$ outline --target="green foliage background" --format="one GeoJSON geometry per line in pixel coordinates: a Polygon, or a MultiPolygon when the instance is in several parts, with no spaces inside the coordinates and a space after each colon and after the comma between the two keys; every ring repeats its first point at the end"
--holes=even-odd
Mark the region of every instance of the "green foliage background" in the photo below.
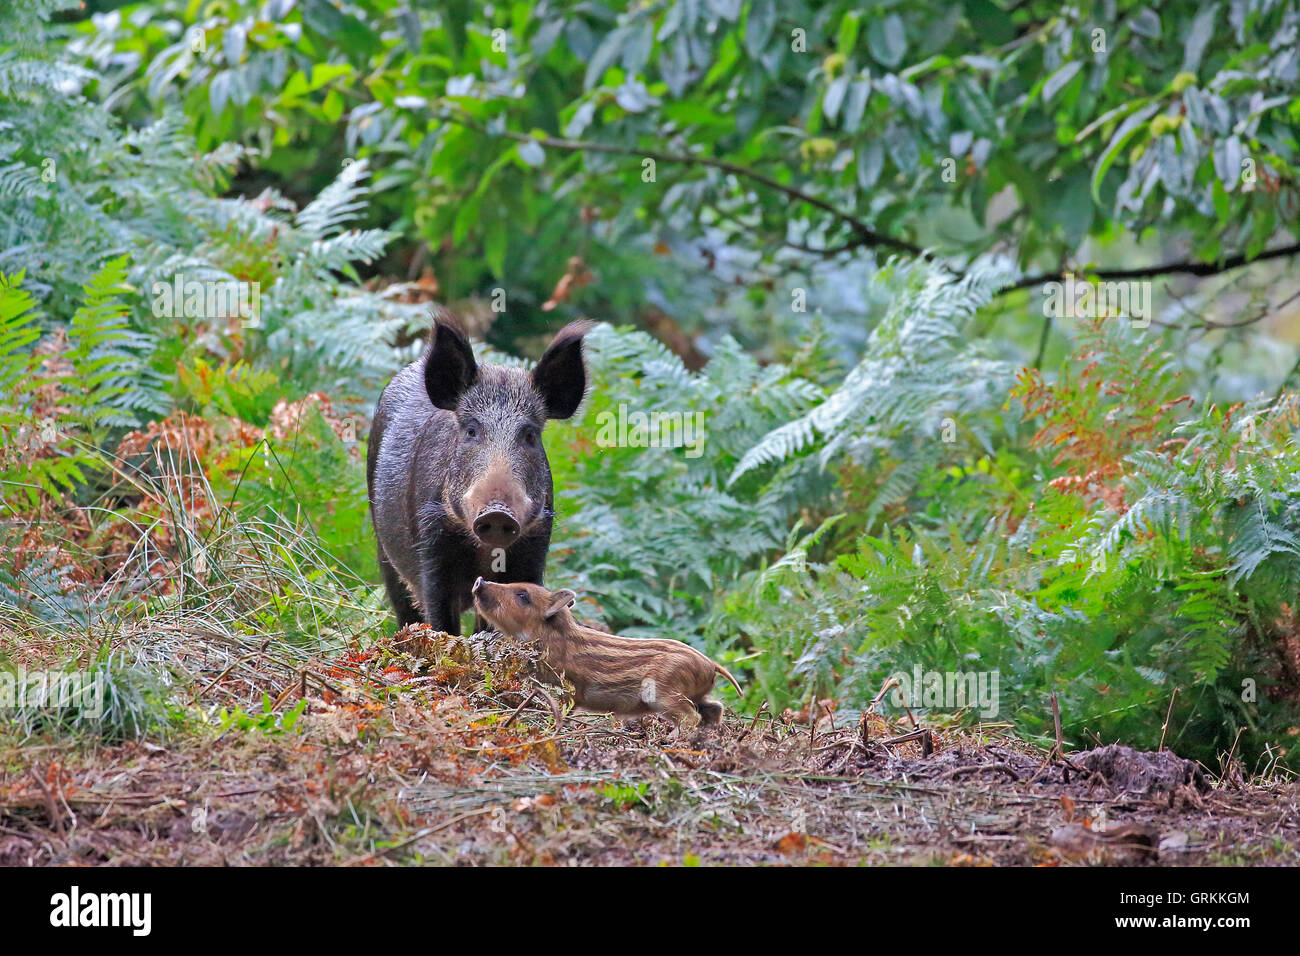
{"type": "Polygon", "coordinates": [[[1042,734],[1049,693],[1059,694],[1070,741],[1167,742],[1208,762],[1232,749],[1261,767],[1294,762],[1300,679],[1300,466],[1296,457],[1295,362],[1285,323],[1298,218],[1298,5],[1270,0],[1152,4],[740,2],[425,4],[392,0],[164,0],[86,5],[30,0],[0,11],[0,438],[1,609],[13,632],[115,614],[122,626],[178,599],[169,579],[220,591],[192,543],[226,541],[226,582],[251,573],[247,554],[274,553],[281,569],[257,606],[231,605],[228,626],[300,641],[384,632],[360,471],[368,414],[386,376],[417,353],[431,295],[467,314],[493,356],[534,355],[549,330],[578,315],[605,320],[588,341],[594,387],[582,418],[547,429],[560,511],[550,579],[579,589],[586,612],[629,634],[668,634],[704,647],[747,679],[746,709],[828,700],[850,721],[896,670],[1000,671],[1003,719],[1042,734]],[[1156,282],[1155,321],[1046,315],[1042,292],[1063,275],[1156,282]],[[177,275],[260,284],[255,324],[155,313],[153,287],[177,275]],[[596,424],[619,407],[703,415],[705,450],[598,446],[596,424]],[[125,525],[167,558],[157,567],[111,550],[125,525]],[[31,535],[74,516],[78,531],[59,545],[31,535]]]}

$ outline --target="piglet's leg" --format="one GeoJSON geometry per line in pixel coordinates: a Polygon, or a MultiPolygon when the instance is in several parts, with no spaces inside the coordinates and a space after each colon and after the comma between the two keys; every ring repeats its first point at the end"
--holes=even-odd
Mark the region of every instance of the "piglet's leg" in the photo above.
{"type": "Polygon", "coordinates": [[[654,677],[647,676],[641,682],[639,688],[639,696],[642,704],[651,711],[665,713],[679,721],[686,717],[696,715],[695,703],[679,691],[665,690],[654,677]]]}
{"type": "Polygon", "coordinates": [[[701,727],[717,726],[720,722],[723,712],[723,707],[719,702],[707,697],[702,697],[693,702],[701,716],[701,727]]]}
{"type": "Polygon", "coordinates": [[[672,719],[676,725],[675,736],[679,739],[687,732],[694,729],[699,722],[699,715],[693,702],[679,691],[660,695],[660,709],[672,719]]]}

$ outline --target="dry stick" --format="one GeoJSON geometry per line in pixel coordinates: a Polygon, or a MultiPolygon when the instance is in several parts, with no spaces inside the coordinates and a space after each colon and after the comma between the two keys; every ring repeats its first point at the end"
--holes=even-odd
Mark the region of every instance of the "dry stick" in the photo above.
{"type": "Polygon", "coordinates": [[[1241,734],[1244,730],[1244,727],[1238,729],[1232,746],[1222,766],[1222,770],[1219,776],[1219,782],[1222,783],[1231,769],[1231,761],[1241,734]]]}
{"type": "Polygon", "coordinates": [[[950,779],[967,774],[988,770],[1001,771],[1017,781],[1021,779],[1020,774],[1004,761],[974,765],[968,765],[951,769],[939,775],[938,780],[950,779]]]}
{"type": "Polygon", "coordinates": [[[919,727],[915,730],[879,742],[887,747],[895,747],[899,744],[905,744],[910,740],[920,740],[920,756],[927,757],[935,751],[935,735],[923,727],[919,727]]]}
{"type": "Polygon", "coordinates": [[[66,832],[62,815],[59,811],[54,795],[46,784],[36,772],[35,768],[29,768],[29,773],[46,798],[47,808],[51,821],[55,826],[57,835],[61,838],[65,838],[66,832]]]}
{"type": "Polygon", "coordinates": [[[496,804],[462,813],[440,824],[422,830],[403,842],[377,851],[358,862],[364,864],[373,861],[376,857],[385,855],[404,848],[434,833],[450,827],[472,817],[493,811],[497,808],[496,804]]]}
{"type": "Polygon", "coordinates": [[[247,655],[238,659],[225,668],[217,677],[195,695],[190,703],[195,703],[205,695],[210,690],[219,683],[236,668],[253,659],[261,655],[260,649],[257,653],[247,655]]]}
{"type": "MultiPolygon", "coordinates": [[[[471,747],[456,745],[462,751],[469,753],[496,753],[514,750],[526,747],[531,747],[561,739],[573,735],[574,731],[564,733],[558,733],[550,736],[529,741],[524,741],[516,744],[486,747],[471,747]]],[[[589,733],[592,729],[579,727],[579,731],[587,730],[589,733]]]]}
{"type": "Polygon", "coordinates": [[[738,745],[743,744],[746,739],[756,726],[764,711],[769,707],[765,699],[760,705],[751,721],[749,726],[741,736],[737,740],[738,745]]]}
{"type": "Polygon", "coordinates": [[[919,729],[919,725],[912,713],[904,698],[903,705],[906,714],[910,722],[914,729],[919,729]]]}
{"type": "MultiPolygon", "coordinates": [[[[1157,753],[1162,752],[1169,723],[1178,690],[1176,686],[1172,692],[1170,702],[1162,729],[1162,733],[1157,753]]],[[[1059,730],[1058,732],[1058,740],[1059,738],[1059,730]]]]}
{"type": "MultiPolygon", "coordinates": [[[[306,685],[305,677],[310,676],[319,682],[323,690],[327,690],[341,697],[343,696],[343,692],[338,688],[332,685],[319,674],[308,670],[304,670],[304,689],[306,685]]],[[[373,683],[378,683],[372,678],[367,678],[373,683]]]]}
{"type": "Polygon", "coordinates": [[[561,731],[563,722],[563,710],[557,701],[547,690],[544,685],[534,679],[534,686],[502,725],[502,729],[508,728],[519,715],[529,702],[539,695],[543,698],[550,710],[555,724],[555,729],[557,733],[561,731]]]}
{"type": "Polygon", "coordinates": [[[859,741],[856,736],[849,736],[849,746],[839,764],[835,769],[835,773],[842,773],[848,765],[849,762],[853,757],[855,750],[860,747],[864,753],[869,755],[869,751],[865,743],[859,741]]]}
{"type": "Polygon", "coordinates": [[[1064,757],[1062,734],[1060,719],[1060,713],[1057,694],[1054,690],[1050,698],[1052,713],[1054,722],[1055,736],[1055,744],[1049,756],[1060,758],[1064,757]]]}
{"type": "Polygon", "coordinates": [[[286,701],[296,686],[300,686],[300,697],[305,697],[305,669],[300,675],[299,681],[291,681],[286,687],[277,697],[273,703],[271,709],[274,713],[286,701]]]}
{"type": "Polygon", "coordinates": [[[919,739],[921,743],[922,753],[922,758],[927,758],[933,754],[933,735],[931,731],[926,729],[921,728],[904,699],[903,706],[905,711],[914,729],[914,733],[917,735],[915,739],[919,739]]]}
{"type": "Polygon", "coordinates": [[[881,741],[884,746],[893,746],[916,740],[921,740],[929,732],[923,729],[919,729],[891,738],[881,741]]]}
{"type": "Polygon", "coordinates": [[[892,687],[897,686],[899,682],[896,677],[891,676],[887,678],[879,692],[872,700],[864,713],[871,713],[892,687]]]}
{"type": "Polygon", "coordinates": [[[850,736],[842,737],[836,739],[832,742],[819,747],[812,751],[814,754],[836,749],[848,745],[851,749],[859,745],[856,738],[851,735],[850,736]]]}
{"type": "Polygon", "coordinates": [[[541,684],[537,684],[535,690],[545,699],[551,710],[555,725],[555,730],[558,734],[562,729],[564,718],[563,710],[555,698],[541,684]]]}
{"type": "Polygon", "coordinates": [[[521,701],[519,704],[509,716],[502,724],[503,729],[508,728],[511,724],[518,716],[529,702],[533,699],[537,692],[537,688],[535,686],[521,701]]]}

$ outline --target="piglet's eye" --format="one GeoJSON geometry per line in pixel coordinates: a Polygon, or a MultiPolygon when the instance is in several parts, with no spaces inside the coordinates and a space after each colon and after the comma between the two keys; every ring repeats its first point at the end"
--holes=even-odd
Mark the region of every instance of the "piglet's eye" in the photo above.
{"type": "Polygon", "coordinates": [[[518,591],[516,595],[520,603],[527,605],[531,605],[531,599],[526,591],[518,591]]]}

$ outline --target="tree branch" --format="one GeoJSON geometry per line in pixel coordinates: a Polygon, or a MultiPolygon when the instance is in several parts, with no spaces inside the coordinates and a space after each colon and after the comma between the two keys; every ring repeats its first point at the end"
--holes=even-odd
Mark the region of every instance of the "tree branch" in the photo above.
{"type": "Polygon", "coordinates": [[[444,114],[443,118],[487,135],[501,137],[522,143],[535,143],[544,147],[568,151],[630,156],[653,159],[657,163],[703,166],[716,169],[751,181],[821,210],[849,228],[856,238],[842,248],[869,247],[887,249],[914,256],[921,256],[925,253],[919,246],[877,232],[861,219],[836,207],[827,201],[791,185],[785,184],[753,169],[713,158],[620,146],[611,144],[546,136],[537,137],[508,130],[492,132],[468,118],[444,114]]]}
{"type": "MultiPolygon", "coordinates": [[[[485,134],[561,150],[641,157],[669,164],[702,166],[719,170],[753,182],[819,209],[847,227],[854,237],[834,247],[818,248],[787,242],[786,246],[810,254],[828,258],[856,248],[880,248],[917,257],[926,256],[925,250],[915,244],[880,233],[859,218],[816,196],[750,168],[714,158],[548,136],[538,137],[509,130],[492,132],[468,117],[442,113],[442,118],[485,134]]],[[[1203,277],[1216,275],[1256,263],[1300,254],[1300,242],[1266,251],[1252,258],[1240,253],[1215,262],[1182,260],[1150,266],[1131,268],[1079,270],[1076,274],[1085,274],[1104,281],[1152,278],[1177,273],[1203,277]]],[[[1004,288],[999,295],[1064,279],[1065,271],[1027,276],[1004,288]]],[[[949,267],[958,277],[964,273],[949,267]]]]}
{"type": "MultiPolygon", "coordinates": [[[[1252,258],[1247,257],[1244,253],[1230,256],[1218,262],[1203,262],[1192,260],[1183,260],[1150,266],[1124,269],[1081,269],[1073,274],[1094,276],[1100,280],[1118,280],[1151,278],[1176,273],[1198,276],[1211,276],[1268,260],[1300,254],[1300,242],[1289,245],[1267,250],[1252,258]]],[[[1062,271],[1025,277],[1003,289],[1002,294],[1016,290],[1030,288],[1050,282],[1063,280],[1066,274],[1062,271]]]]}

